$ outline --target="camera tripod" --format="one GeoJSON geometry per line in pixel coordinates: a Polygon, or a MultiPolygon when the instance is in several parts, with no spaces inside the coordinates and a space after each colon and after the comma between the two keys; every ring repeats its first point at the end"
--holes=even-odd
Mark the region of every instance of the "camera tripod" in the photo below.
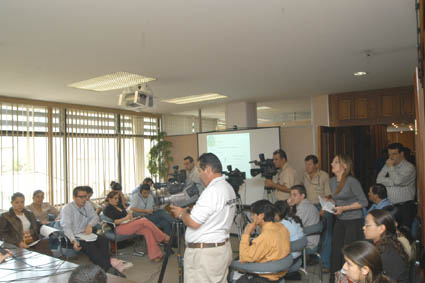
{"type": "Polygon", "coordinates": [[[244,205],[243,205],[239,194],[237,194],[236,209],[235,215],[233,221],[237,228],[238,237],[239,241],[246,225],[251,222],[248,216],[244,210],[244,205]]]}
{"type": "Polygon", "coordinates": [[[275,189],[273,188],[268,187],[264,187],[263,198],[268,200],[272,203],[274,203],[274,193],[275,189]]]}
{"type": "Polygon", "coordinates": [[[158,283],[162,283],[167,265],[169,256],[171,253],[171,247],[176,239],[177,245],[177,259],[179,278],[179,283],[184,283],[184,271],[182,251],[181,247],[182,233],[184,229],[184,225],[182,221],[175,219],[172,225],[172,230],[169,241],[167,245],[165,250],[165,254],[161,268],[160,274],[159,276],[158,283]]]}

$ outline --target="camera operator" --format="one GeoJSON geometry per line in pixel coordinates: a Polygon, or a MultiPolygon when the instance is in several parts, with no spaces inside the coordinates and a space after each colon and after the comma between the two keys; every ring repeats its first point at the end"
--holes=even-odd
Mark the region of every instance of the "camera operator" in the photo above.
{"type": "Polygon", "coordinates": [[[220,160],[213,153],[205,153],[198,158],[200,170],[199,168],[200,177],[206,188],[199,198],[190,213],[185,209],[174,206],[170,206],[172,211],[187,227],[185,236],[186,244],[184,259],[184,283],[210,282],[227,282],[228,268],[232,260],[232,253],[229,238],[230,230],[235,212],[236,196],[233,189],[222,174],[222,166],[220,160]]]}
{"type": "Polygon", "coordinates": [[[277,200],[287,200],[290,196],[290,188],[295,185],[300,184],[299,178],[298,178],[296,170],[289,165],[287,160],[287,156],[284,150],[278,148],[273,154],[273,160],[274,166],[278,169],[278,173],[274,176],[273,175],[273,180],[265,179],[265,187],[270,187],[276,190],[275,194],[277,200]]]}
{"type": "Polygon", "coordinates": [[[184,166],[186,170],[186,182],[185,180],[186,186],[190,184],[195,183],[198,189],[200,194],[201,194],[205,187],[204,186],[200,177],[199,169],[197,167],[192,157],[188,156],[184,158],[184,166]]]}

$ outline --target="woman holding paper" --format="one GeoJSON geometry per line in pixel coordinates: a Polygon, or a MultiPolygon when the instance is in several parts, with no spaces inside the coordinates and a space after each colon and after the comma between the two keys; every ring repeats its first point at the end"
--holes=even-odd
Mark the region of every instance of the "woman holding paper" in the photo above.
{"type": "Polygon", "coordinates": [[[364,194],[363,190],[359,181],[351,175],[353,166],[351,157],[344,154],[338,154],[333,160],[332,165],[332,171],[335,176],[330,179],[331,196],[329,197],[335,204],[334,212],[336,218],[333,230],[333,237],[331,259],[331,278],[330,282],[334,282],[334,278],[333,274],[341,269],[344,262],[344,258],[341,251],[344,246],[353,242],[363,239],[362,229],[364,222],[362,208],[367,206],[368,202],[364,194]]]}
{"type": "Polygon", "coordinates": [[[47,255],[52,255],[47,239],[40,240],[40,225],[35,216],[32,212],[27,210],[24,208],[25,202],[25,196],[21,193],[17,192],[12,195],[12,207],[0,217],[0,239],[8,243],[10,243],[22,248],[28,248],[47,255]]]}
{"type": "Polygon", "coordinates": [[[116,191],[112,191],[107,195],[108,205],[103,211],[104,215],[112,219],[117,226],[116,231],[117,234],[130,235],[135,234],[144,236],[146,240],[149,259],[155,261],[160,261],[163,255],[158,245],[159,242],[163,242],[168,243],[170,237],[164,233],[152,223],[152,222],[145,218],[134,218],[133,220],[132,212],[129,213],[119,205],[120,199],[120,194],[116,191]]]}

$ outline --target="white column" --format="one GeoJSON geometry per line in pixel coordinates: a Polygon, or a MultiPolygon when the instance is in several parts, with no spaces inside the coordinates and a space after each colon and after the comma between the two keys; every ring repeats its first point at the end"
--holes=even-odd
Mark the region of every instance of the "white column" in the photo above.
{"type": "Polygon", "coordinates": [[[253,127],[257,127],[257,111],[255,102],[236,102],[234,103],[230,103],[226,105],[225,117],[226,123],[226,128],[232,128],[235,126],[238,128],[253,127]]]}

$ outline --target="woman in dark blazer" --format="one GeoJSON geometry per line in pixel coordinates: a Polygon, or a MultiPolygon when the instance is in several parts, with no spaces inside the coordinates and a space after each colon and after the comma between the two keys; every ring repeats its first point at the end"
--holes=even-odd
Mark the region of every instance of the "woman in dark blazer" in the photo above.
{"type": "Polygon", "coordinates": [[[33,213],[25,209],[25,196],[21,193],[14,193],[12,196],[12,206],[9,211],[2,214],[0,218],[0,239],[8,243],[14,244],[18,247],[23,248],[32,249],[38,252],[48,255],[52,255],[51,251],[49,247],[48,239],[41,240],[40,239],[40,224],[33,213]],[[39,240],[38,244],[33,243],[39,240]]]}

